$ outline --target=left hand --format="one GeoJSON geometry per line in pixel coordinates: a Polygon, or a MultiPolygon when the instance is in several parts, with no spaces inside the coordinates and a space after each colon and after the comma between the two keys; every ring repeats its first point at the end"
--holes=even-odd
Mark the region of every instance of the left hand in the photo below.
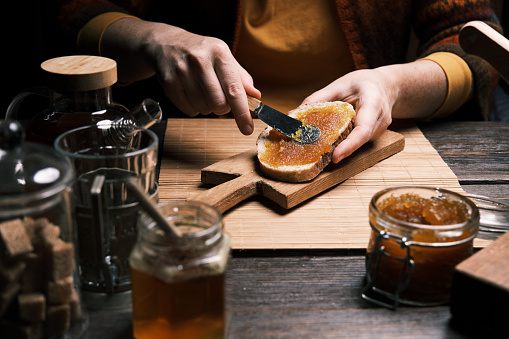
{"type": "Polygon", "coordinates": [[[331,101],[339,100],[347,102],[353,105],[356,111],[356,117],[354,123],[354,128],[347,138],[340,143],[333,152],[332,162],[337,163],[351,154],[365,143],[380,137],[391,123],[393,118],[411,118],[415,119],[428,117],[438,109],[445,99],[448,85],[446,76],[442,68],[435,62],[428,60],[419,60],[405,64],[397,64],[366,70],[357,70],[347,74],[306,98],[303,103],[331,101]]]}
{"type": "Polygon", "coordinates": [[[356,111],[356,116],[354,124],[354,128],[348,137],[339,144],[334,151],[332,161],[337,163],[355,151],[365,143],[381,136],[390,124],[392,122],[391,113],[394,101],[388,92],[390,92],[382,75],[374,70],[359,70],[350,73],[336,80],[321,90],[314,93],[305,99],[303,103],[341,100],[349,103],[353,105],[356,111]]]}

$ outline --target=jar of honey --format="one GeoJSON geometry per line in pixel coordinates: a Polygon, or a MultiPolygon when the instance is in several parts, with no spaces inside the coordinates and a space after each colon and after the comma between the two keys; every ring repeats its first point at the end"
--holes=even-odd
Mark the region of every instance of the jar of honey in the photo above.
{"type": "Polygon", "coordinates": [[[138,339],[151,338],[225,338],[225,273],[230,251],[230,236],[224,232],[221,214],[214,208],[202,202],[167,202],[159,205],[168,222],[173,224],[182,231],[181,237],[166,233],[159,228],[154,220],[146,215],[142,216],[138,235],[139,239],[130,256],[132,282],[133,326],[134,337],[138,339]]]}
{"type": "Polygon", "coordinates": [[[401,303],[419,306],[437,305],[448,303],[454,267],[473,253],[473,240],[479,230],[479,212],[475,204],[467,198],[457,193],[439,188],[403,186],[383,190],[373,195],[369,208],[369,217],[371,233],[366,256],[366,283],[362,295],[365,299],[393,309],[401,303]]]}

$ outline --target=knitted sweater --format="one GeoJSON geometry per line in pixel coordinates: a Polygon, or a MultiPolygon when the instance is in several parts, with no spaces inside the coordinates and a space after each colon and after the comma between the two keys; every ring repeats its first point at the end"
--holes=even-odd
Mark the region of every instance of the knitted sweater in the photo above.
{"type": "MultiPolygon", "coordinates": [[[[423,0],[419,1],[397,0],[335,0],[337,11],[356,69],[374,68],[380,66],[405,62],[412,28],[420,42],[418,47],[416,59],[438,51],[445,51],[457,54],[467,62],[473,74],[475,90],[473,102],[468,103],[449,118],[451,119],[475,120],[489,117],[493,90],[498,80],[498,74],[488,63],[477,57],[466,55],[458,44],[458,33],[462,25],[473,20],[482,20],[501,32],[498,21],[491,7],[489,0],[451,1],[423,0]]],[[[66,33],[68,50],[71,54],[79,29],[91,19],[99,14],[113,11],[130,13],[147,20],[164,22],[181,27],[194,33],[217,37],[227,42],[235,53],[241,25],[242,0],[188,0],[181,3],[176,11],[169,1],[145,0],[64,0],[54,11],[60,30],[66,33]]]]}

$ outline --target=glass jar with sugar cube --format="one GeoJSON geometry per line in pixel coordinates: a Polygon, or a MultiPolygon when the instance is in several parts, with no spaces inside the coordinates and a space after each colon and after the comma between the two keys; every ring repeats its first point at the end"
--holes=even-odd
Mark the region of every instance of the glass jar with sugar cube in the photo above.
{"type": "Polygon", "coordinates": [[[70,160],[60,155],[48,146],[23,141],[26,133],[18,122],[5,120],[0,122],[0,176],[2,180],[0,187],[0,333],[9,338],[77,338],[82,335],[88,324],[87,314],[81,302],[76,264],[73,218],[72,186],[75,176],[70,160]]]}

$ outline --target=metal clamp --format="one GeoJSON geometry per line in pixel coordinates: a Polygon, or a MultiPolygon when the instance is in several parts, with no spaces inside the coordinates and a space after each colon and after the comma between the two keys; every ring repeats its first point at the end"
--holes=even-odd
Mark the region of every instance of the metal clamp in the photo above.
{"type": "Polygon", "coordinates": [[[362,292],[362,297],[369,301],[384,307],[395,310],[399,306],[400,300],[400,294],[408,285],[413,273],[415,264],[410,252],[411,243],[407,238],[395,236],[385,231],[380,231],[375,243],[375,249],[367,262],[366,269],[366,277],[367,283],[362,292]],[[393,293],[382,291],[375,287],[376,278],[380,267],[380,262],[383,256],[404,262],[398,279],[398,281],[395,292],[393,293]],[[403,257],[394,257],[385,251],[385,247],[381,246],[381,242],[390,239],[391,237],[396,238],[402,249],[406,249],[406,255],[403,257]],[[371,276],[371,271],[374,263],[374,270],[371,276]],[[409,273],[405,276],[408,267],[409,273]]]}

